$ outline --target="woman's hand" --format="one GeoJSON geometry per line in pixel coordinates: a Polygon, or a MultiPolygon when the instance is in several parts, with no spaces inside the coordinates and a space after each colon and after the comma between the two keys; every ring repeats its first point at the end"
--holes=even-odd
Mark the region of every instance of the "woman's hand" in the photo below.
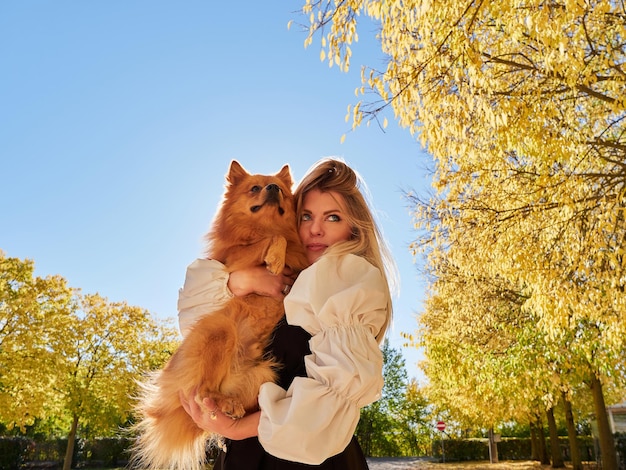
{"type": "Polygon", "coordinates": [[[294,282],[296,277],[294,273],[290,268],[286,267],[282,274],[276,275],[271,274],[264,266],[256,266],[258,267],[247,268],[231,272],[229,276],[228,287],[235,296],[244,296],[253,293],[282,299],[290,290],[294,282]]]}
{"type": "Polygon", "coordinates": [[[179,392],[180,403],[196,424],[202,429],[210,433],[215,433],[232,440],[239,440],[258,435],[258,428],[260,417],[260,412],[249,414],[239,419],[232,419],[218,410],[216,404],[208,398],[202,400],[203,406],[198,403],[197,391],[195,389],[190,396],[186,397],[183,392],[179,392]]]}

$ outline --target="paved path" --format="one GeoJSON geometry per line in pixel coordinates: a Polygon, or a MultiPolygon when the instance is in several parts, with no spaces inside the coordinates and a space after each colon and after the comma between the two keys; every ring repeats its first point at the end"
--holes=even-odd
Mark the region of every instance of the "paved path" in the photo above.
{"type": "Polygon", "coordinates": [[[418,469],[420,465],[420,462],[423,463],[423,459],[417,458],[369,458],[367,459],[370,470],[407,470],[418,469]]]}
{"type": "Polygon", "coordinates": [[[471,462],[454,462],[442,464],[425,457],[421,458],[411,457],[405,458],[367,458],[368,463],[370,470],[551,470],[549,466],[542,466],[539,462],[533,461],[502,461],[498,463],[490,463],[489,461],[471,462]]]}

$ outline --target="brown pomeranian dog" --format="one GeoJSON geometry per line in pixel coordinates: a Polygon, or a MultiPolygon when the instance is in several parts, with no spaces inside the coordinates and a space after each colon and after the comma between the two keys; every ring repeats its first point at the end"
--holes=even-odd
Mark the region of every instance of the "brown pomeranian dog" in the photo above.
{"type": "MultiPolygon", "coordinates": [[[[203,468],[207,444],[215,438],[198,427],[184,410],[179,399],[180,390],[187,395],[197,388],[199,398],[210,397],[221,411],[234,418],[241,418],[246,412],[258,410],[257,396],[261,384],[274,381],[276,364],[265,352],[272,332],[284,312],[282,300],[267,296],[252,294],[243,297],[233,297],[223,308],[199,318],[165,366],[142,385],[142,391],[135,411],[139,420],[134,427],[136,438],[132,450],[131,465],[138,468],[191,470],[203,468]]],[[[208,244],[207,257],[221,261],[230,272],[243,268],[264,264],[272,274],[280,274],[287,265],[297,273],[309,265],[297,231],[293,197],[291,191],[293,182],[288,164],[275,175],[251,175],[236,161],[232,161],[226,179],[226,191],[207,238],[208,244]]]]}

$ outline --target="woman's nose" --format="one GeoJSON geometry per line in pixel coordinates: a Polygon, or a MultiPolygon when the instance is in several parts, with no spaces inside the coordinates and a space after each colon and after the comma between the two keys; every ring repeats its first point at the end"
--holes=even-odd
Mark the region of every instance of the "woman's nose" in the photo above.
{"type": "Polygon", "coordinates": [[[318,221],[313,221],[310,226],[310,233],[315,236],[320,236],[322,233],[322,228],[321,223],[317,222],[318,221]]]}

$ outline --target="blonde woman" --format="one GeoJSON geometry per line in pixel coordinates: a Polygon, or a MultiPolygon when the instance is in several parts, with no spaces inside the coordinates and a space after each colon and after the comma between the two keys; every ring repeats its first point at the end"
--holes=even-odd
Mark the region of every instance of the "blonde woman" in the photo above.
{"type": "Polygon", "coordinates": [[[310,468],[325,469],[360,470],[369,468],[354,434],[361,408],[377,400],[383,387],[381,343],[392,317],[391,293],[396,270],[366,199],[361,191],[364,185],[358,174],[342,160],[327,158],[316,163],[302,179],[295,191],[296,209],[299,234],[311,265],[294,281],[288,271],[278,276],[271,275],[263,267],[227,273],[223,265],[213,260],[198,260],[190,265],[179,299],[179,323],[183,335],[199,316],[217,308],[232,296],[253,293],[284,297],[285,316],[277,326],[268,352],[282,363],[277,383],[264,383],[259,393],[259,410],[235,421],[220,413],[209,399],[204,400],[205,407],[198,406],[194,397],[181,397],[182,404],[199,427],[227,438],[227,452],[220,452],[215,470],[294,469],[310,468]]]}

